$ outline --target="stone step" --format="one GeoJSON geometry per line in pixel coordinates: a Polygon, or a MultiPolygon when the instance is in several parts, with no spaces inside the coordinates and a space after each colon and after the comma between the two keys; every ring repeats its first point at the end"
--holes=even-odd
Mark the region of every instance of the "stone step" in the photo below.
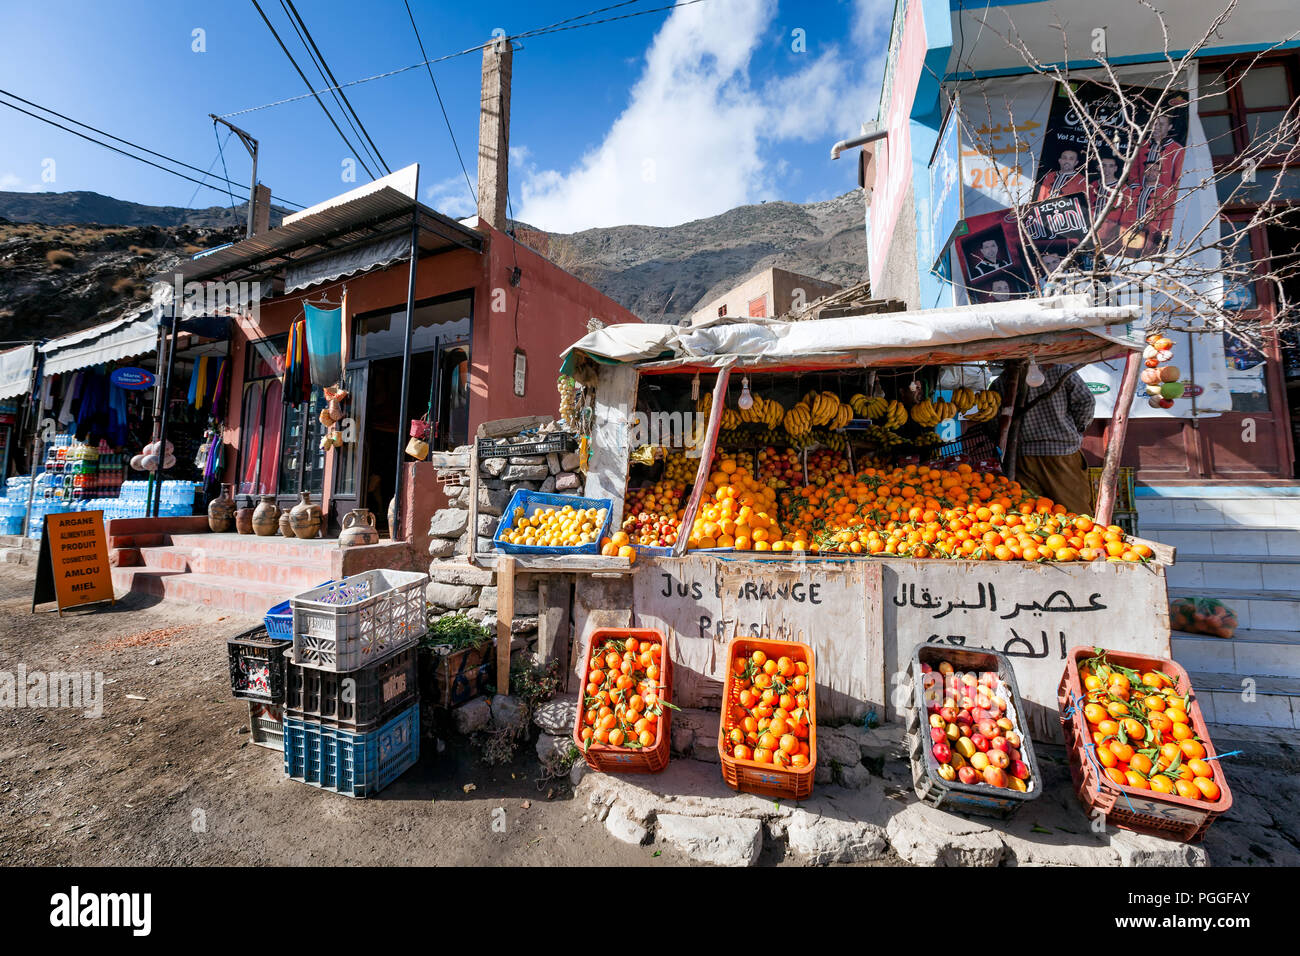
{"type": "Polygon", "coordinates": [[[144,566],[173,571],[207,574],[236,580],[297,587],[300,591],[315,587],[330,579],[330,566],[327,552],[310,560],[293,560],[276,555],[255,554],[251,555],[239,555],[223,551],[209,552],[204,548],[164,547],[144,547],[139,549],[144,566]]]}
{"type": "Polygon", "coordinates": [[[1139,522],[1189,527],[1263,528],[1300,530],[1300,496],[1250,497],[1178,497],[1172,496],[1150,497],[1138,496],[1137,503],[1139,522]]]}
{"type": "Polygon", "coordinates": [[[1140,521],[1140,535],[1144,538],[1175,547],[1180,551],[1203,555],[1231,555],[1300,556],[1300,530],[1271,528],[1201,527],[1140,521]]]}
{"type": "Polygon", "coordinates": [[[310,560],[314,558],[328,566],[330,553],[338,548],[337,541],[333,539],[287,539],[278,535],[265,536],[230,534],[199,534],[175,533],[170,536],[170,544],[184,548],[201,548],[210,553],[221,552],[238,555],[253,555],[279,557],[291,560],[310,560]]]}
{"type": "Polygon", "coordinates": [[[115,588],[120,593],[124,591],[154,596],[162,599],[218,608],[232,613],[261,617],[269,608],[290,598],[302,589],[298,587],[246,581],[212,575],[180,572],[156,568],[135,567],[111,569],[115,588]]]}
{"type": "Polygon", "coordinates": [[[1250,630],[1288,630],[1300,622],[1300,591],[1257,591],[1220,588],[1194,588],[1168,587],[1168,596],[1171,601],[1181,597],[1199,597],[1217,599],[1234,611],[1238,620],[1238,627],[1250,630]]]}
{"type": "Polygon", "coordinates": [[[1194,671],[1188,674],[1207,723],[1294,729],[1300,726],[1300,678],[1253,676],[1219,672],[1194,671]]]}
{"type": "Polygon", "coordinates": [[[1291,631],[1238,629],[1232,638],[1226,639],[1176,630],[1171,633],[1171,646],[1173,657],[1186,670],[1259,677],[1263,676],[1300,678],[1300,632],[1291,631]]]}
{"type": "Polygon", "coordinates": [[[1300,555],[1223,555],[1186,553],[1179,551],[1176,563],[1165,570],[1169,587],[1196,588],[1211,586],[1244,590],[1275,591],[1293,590],[1300,581],[1300,555]]]}

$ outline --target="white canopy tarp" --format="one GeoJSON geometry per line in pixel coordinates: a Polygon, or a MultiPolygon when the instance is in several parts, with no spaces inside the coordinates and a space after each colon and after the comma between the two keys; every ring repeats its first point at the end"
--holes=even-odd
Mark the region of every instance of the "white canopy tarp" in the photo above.
{"type": "Polygon", "coordinates": [[[44,375],[61,374],[121,359],[154,352],[157,346],[158,326],[152,310],[146,309],[132,317],[128,316],[110,323],[50,341],[40,347],[45,356],[44,375]]]}
{"type": "Polygon", "coordinates": [[[769,320],[715,321],[691,327],[649,324],[614,325],[589,334],[564,352],[567,369],[573,352],[582,352],[608,362],[644,362],[663,358],[715,360],[733,356],[770,362],[869,353],[890,354],[936,350],[951,354],[973,343],[1031,337],[1047,341],[1053,335],[1066,334],[1095,343],[1096,351],[1139,348],[1140,343],[1107,334],[1104,327],[1134,320],[1138,306],[1094,306],[1085,295],[1063,295],[1054,297],[895,313],[882,313],[799,322],[769,320]]]}
{"type": "Polygon", "coordinates": [[[22,395],[29,391],[32,371],[35,361],[35,345],[28,345],[0,353],[0,399],[7,399],[22,395]]]}

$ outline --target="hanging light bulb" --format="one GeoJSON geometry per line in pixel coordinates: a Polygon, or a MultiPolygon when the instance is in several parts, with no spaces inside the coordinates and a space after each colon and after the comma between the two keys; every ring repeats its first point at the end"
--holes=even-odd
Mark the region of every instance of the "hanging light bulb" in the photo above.
{"type": "Polygon", "coordinates": [[[691,397],[692,401],[698,401],[700,394],[700,377],[698,371],[692,380],[691,389],[691,397]]]}
{"type": "Polygon", "coordinates": [[[742,379],[742,389],[736,405],[742,410],[747,410],[751,408],[753,404],[753,399],[749,387],[749,380],[747,376],[742,379]]]}
{"type": "Polygon", "coordinates": [[[1028,387],[1032,388],[1036,388],[1044,384],[1045,378],[1034,357],[1031,356],[1030,362],[1026,373],[1025,382],[1028,387]]]}

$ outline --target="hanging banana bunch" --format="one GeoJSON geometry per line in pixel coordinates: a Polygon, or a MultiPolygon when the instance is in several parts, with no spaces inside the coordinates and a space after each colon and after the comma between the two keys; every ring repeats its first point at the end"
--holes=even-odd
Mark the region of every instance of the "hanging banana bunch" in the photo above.
{"type": "Polygon", "coordinates": [[[712,410],[713,392],[706,392],[697,400],[696,405],[697,413],[704,416],[708,416],[712,410]]]}
{"type": "Polygon", "coordinates": [[[969,388],[961,387],[954,391],[952,397],[951,402],[955,407],[958,413],[965,413],[975,406],[975,395],[969,388]]]}
{"type": "Polygon", "coordinates": [[[886,408],[884,426],[889,429],[896,429],[900,427],[907,421],[908,413],[906,409],[900,401],[895,400],[888,403],[886,408]]]}
{"type": "Polygon", "coordinates": [[[1002,398],[999,392],[991,390],[984,390],[975,394],[975,410],[964,417],[963,421],[974,422],[988,422],[997,416],[1000,410],[1002,398]]]}
{"type": "Polygon", "coordinates": [[[801,401],[784,414],[783,425],[786,432],[793,438],[797,438],[807,434],[811,427],[811,416],[809,406],[801,401]]]}

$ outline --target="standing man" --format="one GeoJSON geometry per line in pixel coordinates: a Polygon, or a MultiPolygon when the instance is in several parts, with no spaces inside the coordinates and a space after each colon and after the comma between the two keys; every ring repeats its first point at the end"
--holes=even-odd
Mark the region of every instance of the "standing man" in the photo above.
{"type": "MultiPolygon", "coordinates": [[[[1080,449],[1082,437],[1093,418],[1095,407],[1094,397],[1080,376],[1067,365],[1047,365],[1042,367],[1044,383],[1036,387],[1028,387],[1020,430],[1015,478],[1025,489],[1032,490],[1076,514],[1091,514],[1093,507],[1091,485],[1084,456],[1080,449]]],[[[994,384],[1005,400],[1009,391],[1008,376],[1005,372],[994,384]]]]}

